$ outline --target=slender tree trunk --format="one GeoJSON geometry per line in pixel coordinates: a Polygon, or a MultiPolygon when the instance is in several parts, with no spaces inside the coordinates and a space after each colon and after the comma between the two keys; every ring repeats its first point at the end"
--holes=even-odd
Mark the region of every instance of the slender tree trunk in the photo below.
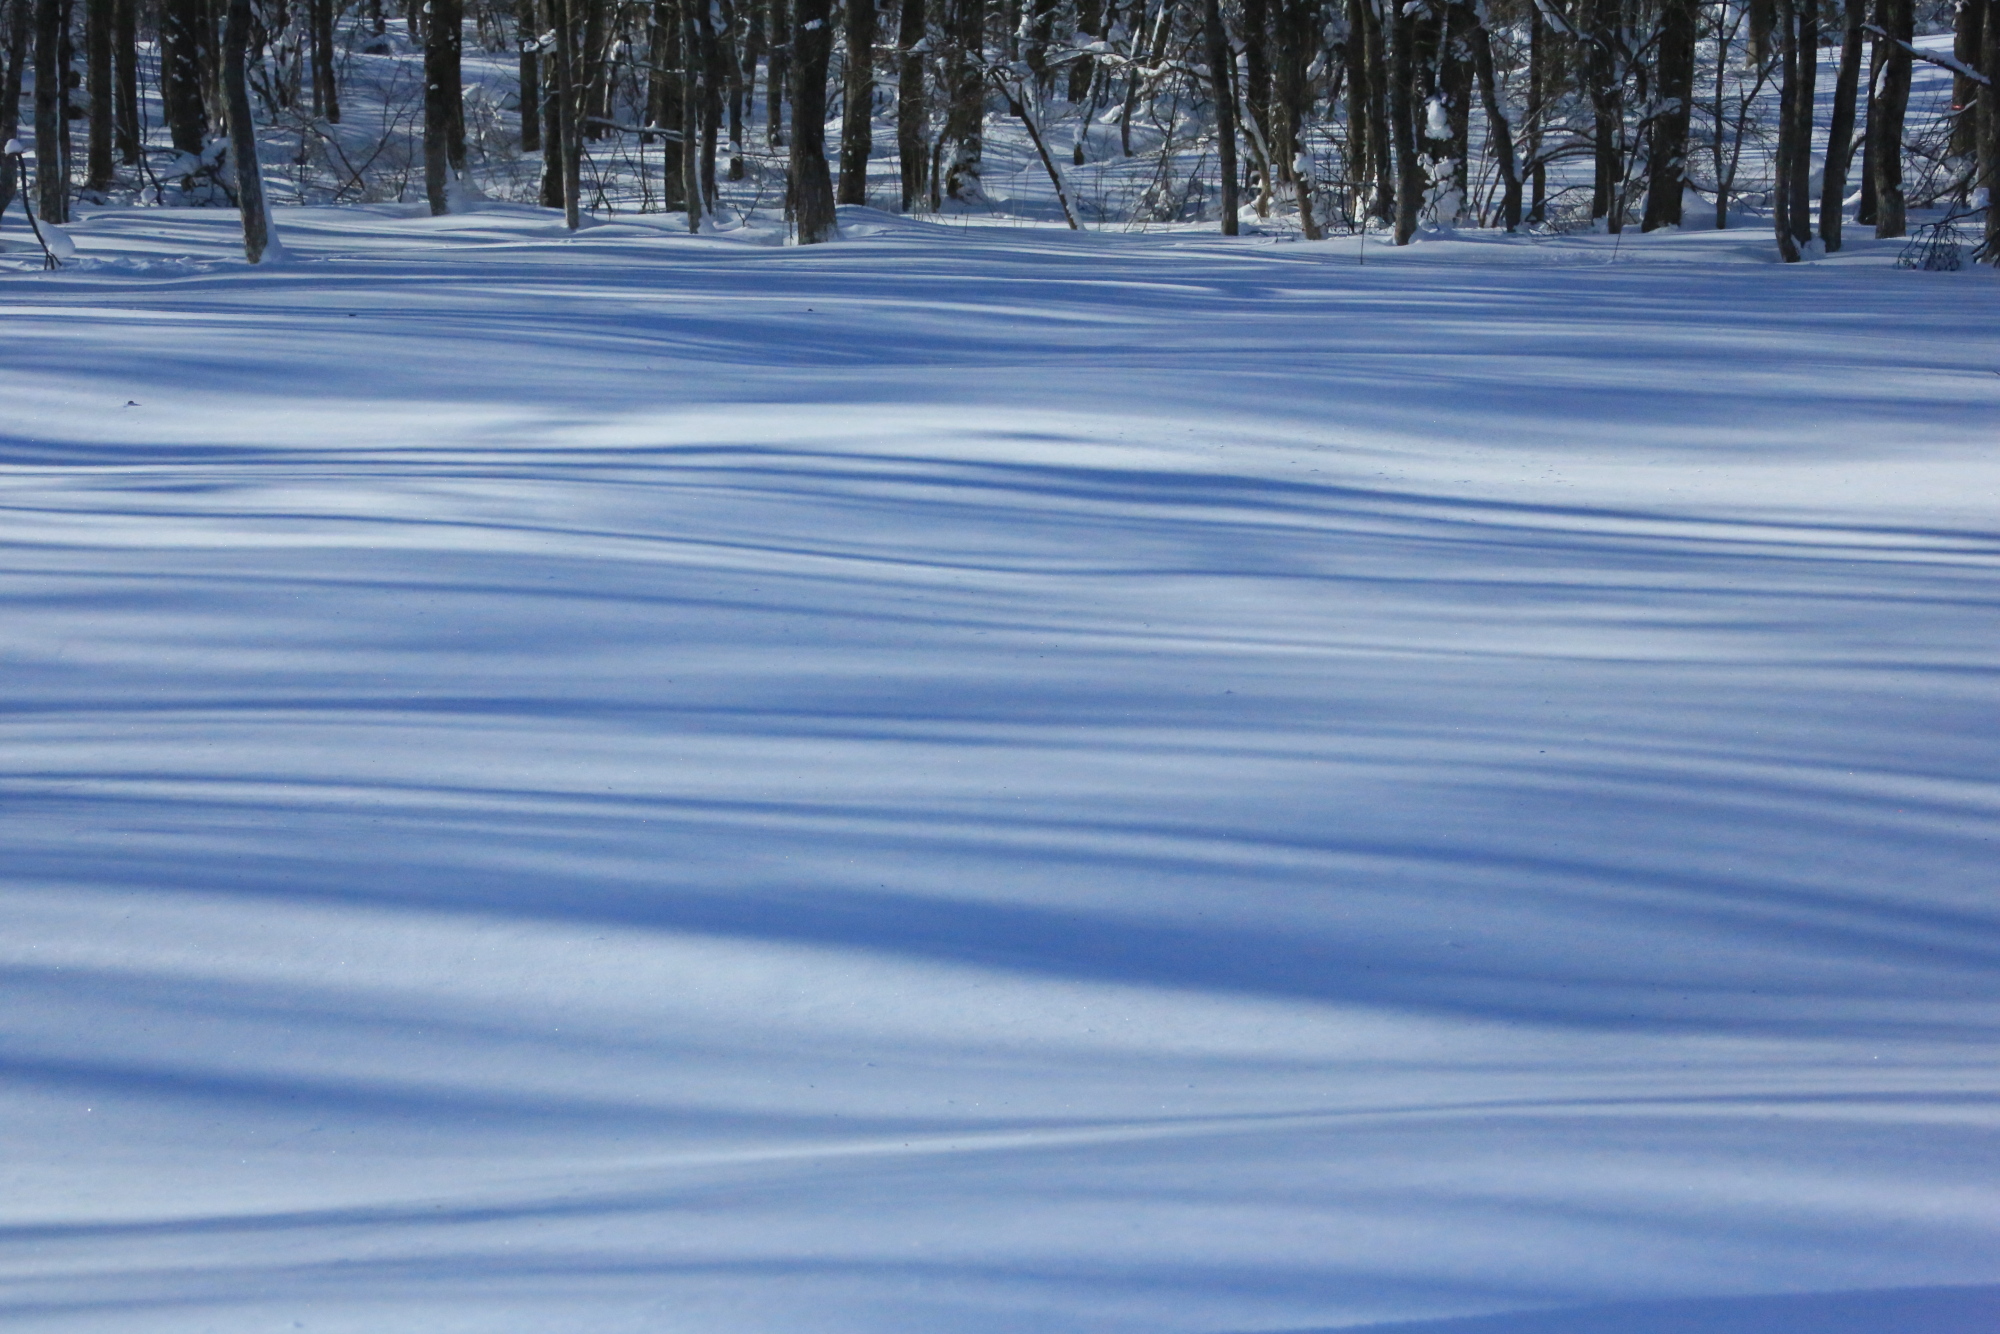
{"type": "Polygon", "coordinates": [[[125,165],[138,165],[142,155],[142,133],[137,88],[137,0],[114,0],[113,58],[114,62],[114,132],[119,159],[125,165]]]}
{"type": "Polygon", "coordinates": [[[722,0],[724,27],[720,40],[723,77],[727,92],[727,180],[736,181],[744,179],[746,173],[742,148],[744,140],[744,109],[746,89],[743,73],[740,10],[736,0],[722,0]]]}
{"type": "Polygon", "coordinates": [[[1911,0],[1880,0],[1880,24],[1890,36],[1883,52],[1884,70],[1878,110],[1879,124],[1871,124],[1875,146],[1876,238],[1902,237],[1906,230],[1906,207],[1903,186],[1903,147],[1904,125],[1911,80],[1912,58],[1904,44],[1913,40],[1914,28],[1911,0]]]}
{"type": "Polygon", "coordinates": [[[1685,167],[1694,87],[1699,0],[1662,0],[1657,55],[1656,96],[1664,104],[1653,120],[1647,194],[1642,229],[1648,231],[1682,224],[1686,174],[1685,167]]]}
{"type": "Polygon", "coordinates": [[[867,167],[872,148],[872,117],[875,75],[874,53],[877,23],[875,0],[847,0],[845,30],[847,54],[844,80],[838,202],[857,206],[867,202],[867,167]]]}
{"type": "Polygon", "coordinates": [[[1397,174],[1394,221],[1394,241],[1398,246],[1410,244],[1415,235],[1424,189],[1424,171],[1417,152],[1415,83],[1417,75],[1414,47],[1416,38],[1414,18],[1398,0],[1386,0],[1394,6],[1392,30],[1394,36],[1388,112],[1393,134],[1397,174]]]}
{"type": "Polygon", "coordinates": [[[1529,103],[1526,127],[1526,147],[1531,194],[1527,217],[1532,223],[1541,224],[1546,220],[1547,192],[1547,165],[1543,155],[1543,128],[1552,80],[1549,73],[1549,28],[1538,5],[1530,4],[1529,77],[1529,103]]]}
{"type": "MultiPolygon", "coordinates": [[[[559,202],[564,211],[566,227],[573,232],[581,226],[581,128],[579,124],[579,101],[584,89],[580,87],[576,16],[571,7],[572,0],[547,0],[551,22],[556,34],[554,106],[553,124],[545,124],[545,130],[552,130],[560,167],[559,202]]],[[[545,142],[545,160],[549,149],[545,142]]]]}
{"type": "Polygon", "coordinates": [[[433,217],[450,213],[456,188],[452,147],[455,126],[461,124],[461,66],[462,14],[459,0],[428,0],[430,11],[424,55],[425,117],[423,137],[426,195],[433,217]]]}
{"type": "Polygon", "coordinates": [[[544,31],[553,37],[555,45],[538,64],[542,75],[540,112],[543,171],[541,182],[541,202],[545,207],[560,208],[564,207],[563,186],[565,157],[561,113],[563,82],[561,74],[561,37],[559,29],[564,19],[562,0],[538,0],[539,26],[545,25],[544,31]]]}
{"type": "Polygon", "coordinates": [[[1463,6],[1468,23],[1466,37],[1488,127],[1490,149],[1503,185],[1501,219],[1505,230],[1511,233],[1518,229],[1522,220],[1522,182],[1510,124],[1499,97],[1489,35],[1476,10],[1463,6]]]}
{"type": "MultiPolygon", "coordinates": [[[[0,70],[0,146],[13,139],[18,134],[20,104],[24,81],[25,66],[32,30],[30,0],[0,0],[4,2],[7,39],[5,65],[0,70]]],[[[4,218],[6,209],[11,204],[19,185],[18,159],[0,156],[0,218],[4,218]]]]}
{"type": "Polygon", "coordinates": [[[792,199],[798,243],[814,245],[836,237],[835,202],[825,148],[827,82],[832,43],[830,0],[795,0],[796,18],[793,34],[795,65],[790,159],[792,199]]]}
{"type": "Polygon", "coordinates": [[[539,152],[542,148],[542,119],[541,63],[539,40],[542,32],[538,20],[535,0],[518,0],[516,12],[518,56],[520,143],[522,152],[539,152]]]}
{"type": "Polygon", "coordinates": [[[784,109],[789,96],[791,59],[792,21],[789,0],[769,0],[770,48],[767,60],[767,117],[766,140],[767,148],[776,149],[785,145],[784,124],[784,109]]]}
{"type": "Polygon", "coordinates": [[[336,18],[340,0],[313,0],[313,78],[316,104],[329,122],[337,124],[341,119],[337,72],[336,18]]]}
{"type": "Polygon", "coordinates": [[[1398,0],[1358,0],[1365,28],[1364,42],[1368,75],[1368,155],[1372,170],[1373,190],[1368,206],[1368,214],[1379,222],[1388,222],[1397,216],[1397,190],[1390,144],[1395,133],[1390,108],[1397,95],[1395,88],[1397,73],[1390,60],[1380,7],[1381,3],[1395,4],[1398,0]]]}
{"type": "Polygon", "coordinates": [[[1250,145],[1253,162],[1261,177],[1256,203],[1259,217],[1268,217],[1273,174],[1280,170],[1272,161],[1272,79],[1269,35],[1271,6],[1268,0],[1239,0],[1241,33],[1245,50],[1242,68],[1242,114],[1247,122],[1244,136],[1250,145]]]}
{"type": "Polygon", "coordinates": [[[926,36],[926,0],[902,0],[897,41],[898,53],[897,134],[902,209],[907,212],[917,209],[925,198],[928,130],[925,110],[924,55],[916,49],[926,36]]]}
{"type": "Polygon", "coordinates": [[[1876,173],[1874,163],[1878,155],[1876,145],[1881,118],[1880,91],[1884,50],[1887,44],[1878,38],[1871,43],[1865,102],[1866,120],[1862,137],[1862,158],[1859,172],[1860,188],[1855,220],[1858,226],[1874,226],[1877,220],[1876,173]]]}
{"type": "Polygon", "coordinates": [[[1815,111],[1819,36],[1819,0],[1793,0],[1792,9],[1794,27],[1796,91],[1793,98],[1793,113],[1797,121],[1794,131],[1794,169],[1791,181],[1792,196],[1788,211],[1794,240],[1803,248],[1813,240],[1810,170],[1815,111]]]}
{"type": "Polygon", "coordinates": [[[689,231],[697,234],[710,201],[702,168],[701,144],[703,140],[704,99],[702,95],[699,27],[694,11],[696,5],[705,5],[709,0],[680,0],[679,19],[681,58],[681,110],[682,148],[681,163],[684,200],[689,231]]]}
{"type": "Polygon", "coordinates": [[[1239,205],[1236,145],[1235,101],[1231,78],[1235,58],[1223,24],[1219,0],[1202,0],[1204,49],[1216,117],[1217,154],[1221,187],[1221,233],[1233,237],[1239,233],[1239,205]]]}
{"type": "Polygon", "coordinates": [[[251,0],[230,0],[224,44],[223,76],[228,109],[231,160],[235,170],[237,193],[243,228],[246,259],[254,266],[262,262],[270,242],[270,221],[263,189],[245,70],[253,20],[251,0]]]}
{"type": "Polygon", "coordinates": [[[63,14],[61,0],[36,0],[35,67],[35,115],[37,210],[44,221],[60,224],[68,220],[68,180],[63,157],[65,72],[61,59],[63,14]]]}
{"type": "Polygon", "coordinates": [[[1302,232],[1308,241],[1320,239],[1321,232],[1314,206],[1312,164],[1303,140],[1304,126],[1311,112],[1312,92],[1307,76],[1315,34],[1313,18],[1317,7],[1308,0],[1279,0],[1272,123],[1272,154],[1283,179],[1293,182],[1302,232]]]}
{"type": "Polygon", "coordinates": [[[1617,60],[1619,0],[1590,0],[1591,23],[1585,61],[1594,126],[1594,163],[1592,217],[1607,219],[1607,229],[1615,234],[1623,230],[1622,188],[1624,168],[1622,148],[1623,121],[1617,60]]]}
{"type": "Polygon", "coordinates": [[[1986,85],[1978,85],[1976,118],[1978,135],[1976,181],[1986,192],[1987,201],[1983,255],[1987,263],[2000,266],[2000,0],[1969,0],[1986,7],[1981,26],[1981,68],[1987,79],[1986,85]]]}
{"type": "Polygon", "coordinates": [[[87,83],[89,115],[85,190],[102,193],[112,185],[114,174],[113,43],[115,20],[115,0],[88,0],[85,7],[87,83]]]}
{"type": "Polygon", "coordinates": [[[1350,191],[1349,208],[1359,217],[1369,211],[1374,181],[1384,165],[1376,160],[1371,150],[1371,72],[1368,57],[1366,0],[1344,0],[1348,33],[1341,47],[1341,55],[1346,68],[1345,76],[1347,117],[1344,164],[1350,191]]]}
{"type": "Polygon", "coordinates": [[[702,199],[711,209],[722,194],[716,187],[716,153],[722,139],[722,86],[728,82],[728,69],[722,57],[722,44],[716,35],[713,0],[694,0],[695,32],[702,51],[702,199]]]}
{"type": "Polygon", "coordinates": [[[968,200],[978,196],[983,167],[985,96],[986,88],[984,38],[987,0],[945,0],[951,19],[951,47],[948,65],[949,107],[944,134],[946,161],[943,184],[946,193],[954,200],[968,200]]]}
{"type": "Polygon", "coordinates": [[[1845,18],[1842,49],[1829,128],[1818,223],[1824,249],[1829,254],[1839,251],[1842,245],[1842,213],[1852,149],[1866,14],[1865,0],[1845,0],[1845,18]]]}
{"type": "Polygon", "coordinates": [[[1796,105],[1801,94],[1799,67],[1806,53],[1801,52],[1795,6],[1800,0],[1777,0],[1774,27],[1778,41],[1781,70],[1779,121],[1775,163],[1772,217],[1780,257],[1789,264],[1801,258],[1792,215],[1796,200],[1795,180],[1804,167],[1802,147],[1798,141],[1799,116],[1796,105]]]}
{"type": "MultiPolygon", "coordinates": [[[[1960,110],[1955,121],[1948,151],[1954,156],[1976,158],[1978,147],[1978,82],[1954,72],[1952,102],[1960,110]]],[[[1983,58],[1983,29],[1988,0],[1956,0],[1954,21],[1954,57],[1966,68],[1980,69],[1983,58]]]]}
{"type": "Polygon", "coordinates": [[[205,0],[163,0],[160,22],[162,56],[160,79],[165,114],[173,147],[179,152],[192,155],[202,153],[209,126],[202,89],[202,69],[205,62],[205,0]]]}

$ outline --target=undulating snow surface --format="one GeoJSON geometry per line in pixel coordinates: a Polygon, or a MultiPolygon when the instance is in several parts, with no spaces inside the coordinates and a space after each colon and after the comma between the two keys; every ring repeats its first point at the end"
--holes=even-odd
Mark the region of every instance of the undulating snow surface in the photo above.
{"type": "Polygon", "coordinates": [[[290,264],[246,270],[227,213],[105,211],[76,228],[76,267],[0,278],[0,437],[5,466],[0,749],[0,1316],[10,1330],[1239,1333],[1485,1316],[1434,1331],[1990,1331],[2000,1319],[2000,681],[2000,336],[1992,275],[1896,272],[1888,248],[1780,268],[1765,233],[1310,245],[927,226],[851,211],[844,244],[785,250],[623,222],[566,238],[536,211],[419,220],[400,210],[280,213],[290,264]]]}

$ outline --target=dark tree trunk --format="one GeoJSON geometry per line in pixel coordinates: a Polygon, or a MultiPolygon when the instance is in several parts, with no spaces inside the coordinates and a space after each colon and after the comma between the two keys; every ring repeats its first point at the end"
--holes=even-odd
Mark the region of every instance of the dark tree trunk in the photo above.
{"type": "Polygon", "coordinates": [[[917,49],[926,34],[926,0],[902,0],[897,43],[898,53],[897,134],[902,209],[906,212],[916,209],[925,198],[928,130],[925,111],[924,56],[917,49]]]}
{"type": "Polygon", "coordinates": [[[173,147],[184,154],[199,154],[204,147],[209,125],[203,93],[203,67],[206,62],[206,0],[164,0],[160,21],[162,57],[160,78],[164,111],[173,147]]]}
{"type": "Polygon", "coordinates": [[[554,114],[545,124],[545,162],[553,142],[560,174],[556,193],[569,230],[577,230],[581,223],[581,139],[579,109],[580,89],[576,19],[569,0],[547,0],[549,17],[556,36],[553,95],[550,100],[554,114]]]}
{"type": "Polygon", "coordinates": [[[679,17],[682,151],[681,162],[684,203],[689,231],[696,234],[710,202],[702,167],[701,145],[703,138],[704,101],[702,90],[699,26],[694,13],[696,5],[705,5],[709,0],[680,0],[679,17]]]}
{"type": "Polygon", "coordinates": [[[1365,31],[1366,62],[1368,74],[1368,155],[1372,170],[1373,190],[1368,206],[1369,215],[1381,222],[1388,222],[1397,216],[1397,192],[1391,153],[1391,140],[1395,133],[1390,108],[1395,97],[1396,67],[1392,67],[1377,0],[1359,0],[1365,31]]]}
{"type": "Polygon", "coordinates": [[[874,55],[877,23],[875,0],[847,0],[845,30],[847,55],[844,79],[838,202],[855,206],[867,203],[867,167],[872,148],[872,116],[875,74],[874,55]]]}
{"type": "Polygon", "coordinates": [[[1881,74],[1885,43],[1878,39],[1871,43],[1865,102],[1866,118],[1862,140],[1859,193],[1855,220],[1858,226],[1874,226],[1877,220],[1875,159],[1877,132],[1880,120],[1880,98],[1881,74]]]}
{"type": "MultiPolygon", "coordinates": [[[[1961,109],[1954,123],[1949,149],[1953,156],[1976,158],[1978,147],[1978,82],[1954,72],[1952,101],[1954,106],[1961,109]]],[[[1958,0],[1955,11],[1954,30],[1954,57],[1962,66],[1979,70],[1983,60],[1983,29],[1988,0],[1958,0]]]]}
{"type": "Polygon", "coordinates": [[[1642,229],[1648,231],[1682,224],[1686,175],[1685,169],[1694,87],[1699,0],[1662,0],[1657,59],[1656,94],[1664,108],[1653,118],[1648,166],[1648,188],[1642,229]]]}
{"type": "Polygon", "coordinates": [[[541,66],[539,40],[541,33],[534,0],[518,0],[516,12],[519,91],[520,143],[522,152],[538,152],[542,149],[541,66]]]}
{"type": "MultiPolygon", "coordinates": [[[[1311,164],[1304,150],[1303,128],[1311,111],[1312,93],[1307,77],[1315,35],[1313,18],[1317,7],[1311,0],[1281,0],[1278,14],[1271,152],[1282,179],[1292,181],[1296,195],[1302,232],[1308,240],[1318,240],[1320,229],[1314,206],[1311,164]]],[[[1347,44],[1352,45],[1355,37],[1351,32],[1347,44]]]]}
{"type": "Polygon", "coordinates": [[[790,8],[787,0],[769,0],[770,48],[767,60],[767,118],[766,139],[767,147],[773,149],[785,146],[784,123],[784,108],[789,97],[790,81],[792,28],[790,8]]]}
{"type": "Polygon", "coordinates": [[[1372,152],[1371,100],[1372,92],[1367,37],[1368,31],[1367,0],[1344,0],[1348,32],[1340,50],[1345,69],[1347,129],[1345,145],[1345,170],[1351,193],[1350,206],[1356,216],[1367,214],[1374,191],[1373,184],[1383,167],[1372,152]]]}
{"type": "Polygon", "coordinates": [[[35,43],[35,116],[37,208],[43,220],[53,223],[67,222],[68,184],[63,154],[64,124],[64,68],[61,60],[63,11],[60,0],[37,0],[35,43]]]}
{"type": "Polygon", "coordinates": [[[247,259],[253,265],[261,263],[269,243],[269,218],[263,189],[245,70],[253,20],[250,0],[230,0],[224,44],[223,78],[228,109],[230,155],[234,169],[247,259]]]}
{"type": "Polygon", "coordinates": [[[89,115],[85,189],[101,193],[111,186],[114,175],[113,44],[115,20],[115,0],[87,0],[85,8],[87,84],[89,115]]]}
{"type": "Polygon", "coordinates": [[[663,153],[663,204],[667,211],[683,210],[686,204],[682,113],[681,62],[678,16],[670,0],[653,0],[649,34],[648,123],[662,131],[663,153]]]}
{"type": "Polygon", "coordinates": [[[340,123],[341,117],[336,72],[335,18],[339,0],[311,0],[309,8],[313,32],[312,61],[313,108],[331,123],[340,123]]]}
{"type": "Polygon", "coordinates": [[[1591,23],[1585,65],[1593,113],[1594,141],[1592,217],[1606,219],[1608,230],[1615,234],[1623,230],[1623,204],[1622,101],[1617,61],[1619,0],[1590,0],[1591,23]]]}
{"type": "Polygon", "coordinates": [[[461,63],[462,19],[461,0],[429,0],[430,12],[424,55],[425,117],[423,140],[426,195],[433,217],[450,212],[456,188],[453,146],[454,130],[462,124],[462,84],[461,63]]]}
{"type": "Polygon", "coordinates": [[[1235,102],[1231,77],[1234,64],[1233,52],[1223,25],[1219,0],[1202,0],[1204,49],[1216,117],[1217,153],[1221,187],[1221,233],[1232,237],[1239,232],[1239,204],[1236,147],[1235,102]]]}
{"type": "MultiPolygon", "coordinates": [[[[5,67],[0,69],[0,146],[15,138],[19,129],[19,109],[24,82],[25,64],[32,31],[30,0],[4,0],[7,41],[5,67]]],[[[18,159],[0,157],[0,218],[4,218],[6,209],[11,204],[19,185],[18,159]]]]}
{"type": "Polygon", "coordinates": [[[570,0],[572,17],[581,27],[575,76],[579,84],[579,112],[585,136],[593,140],[601,138],[608,132],[596,121],[609,118],[611,107],[611,63],[608,57],[611,38],[605,0],[570,0]]]}
{"type": "Polygon", "coordinates": [[[1415,236],[1424,189],[1424,171],[1417,152],[1415,83],[1418,75],[1414,49],[1416,38],[1414,19],[1397,0],[1387,0],[1393,6],[1393,68],[1390,75],[1388,116],[1392,129],[1397,172],[1393,236],[1397,245],[1408,245],[1415,236]]]}
{"type": "Polygon", "coordinates": [[[832,44],[830,0],[796,0],[796,21],[792,35],[795,64],[790,161],[793,212],[799,244],[812,244],[832,240],[836,234],[835,202],[824,137],[828,73],[832,44]]]}
{"type": "MultiPolygon", "coordinates": [[[[1804,171],[1806,154],[1798,141],[1800,84],[1799,66],[1812,55],[1801,51],[1795,6],[1798,0],[1777,0],[1774,28],[1778,43],[1781,72],[1779,120],[1775,161],[1772,218],[1779,254],[1786,263],[1798,262],[1801,257],[1792,214],[1796,203],[1795,179],[1804,171]]],[[[1803,147],[1809,152],[1810,140],[1803,147]]]]}
{"type": "Polygon", "coordinates": [[[1978,87],[1976,117],[1978,134],[1976,180],[1987,192],[1988,204],[1985,217],[1984,258],[1988,264],[2000,265],[2000,0],[1968,0],[1985,7],[1981,28],[1981,68],[1988,82],[1978,87]]]}
{"type": "Polygon", "coordinates": [[[1241,29],[1245,49],[1241,96],[1245,136],[1251,146],[1253,159],[1263,175],[1257,199],[1259,217],[1268,216],[1268,202],[1273,182],[1270,174],[1279,169],[1271,162],[1272,126],[1271,108],[1272,80],[1269,37],[1270,17],[1270,0],[1240,0],[1241,29]]]}
{"type": "Polygon", "coordinates": [[[1902,237],[1906,230],[1906,206],[1903,188],[1903,133],[1911,80],[1912,58],[1903,44],[1913,40],[1913,17],[1911,0],[1880,0],[1880,24],[1890,36],[1882,54],[1884,69],[1875,122],[1870,126],[1875,143],[1874,165],[1877,238],[1902,237]]]}
{"type": "Polygon", "coordinates": [[[1846,0],[1842,49],[1829,128],[1819,215],[1820,233],[1825,251],[1830,254],[1842,249],[1842,210],[1852,153],[1862,49],[1864,44],[1865,0],[1846,0]]]}
{"type": "Polygon", "coordinates": [[[954,200],[968,200],[978,195],[983,163],[985,95],[984,38],[987,0],[946,0],[951,19],[951,44],[947,75],[950,99],[942,151],[948,154],[943,181],[944,190],[954,200]]]}
{"type": "Polygon", "coordinates": [[[1530,190],[1528,220],[1537,224],[1545,222],[1547,203],[1547,165],[1543,155],[1543,124],[1552,80],[1549,69],[1549,29],[1538,6],[1530,5],[1529,73],[1529,99],[1525,138],[1530,190]]]}
{"type": "Polygon", "coordinates": [[[1793,97],[1794,133],[1794,168],[1790,183],[1792,194],[1788,211],[1794,240],[1802,247],[1810,243],[1813,238],[1810,172],[1816,98],[1819,34],[1819,0],[1793,0],[1791,8],[1794,27],[1794,71],[1797,87],[1793,97]]]}
{"type": "Polygon", "coordinates": [[[1471,50],[1473,67],[1488,127],[1490,150],[1502,182],[1503,191],[1500,218],[1506,232],[1516,232],[1522,220],[1522,180],[1510,124],[1499,97],[1489,35],[1476,10],[1469,6],[1462,6],[1467,23],[1466,40],[1471,50]]]}
{"type": "Polygon", "coordinates": [[[541,183],[541,203],[546,207],[563,208],[563,169],[564,159],[561,112],[561,36],[556,30],[562,20],[561,0],[540,0],[538,27],[546,24],[546,31],[554,35],[556,47],[547,53],[547,59],[538,61],[542,78],[540,114],[543,169],[541,183]]]}
{"type": "Polygon", "coordinates": [[[701,102],[700,168],[703,200],[710,208],[719,197],[716,166],[723,112],[723,97],[727,74],[715,25],[711,0],[694,0],[701,74],[700,82],[701,102]]]}
{"type": "Polygon", "coordinates": [[[113,41],[114,79],[114,132],[119,159],[126,165],[138,165],[142,155],[142,132],[137,89],[137,0],[115,0],[113,41]]]}
{"type": "Polygon", "coordinates": [[[728,155],[727,178],[732,181],[742,180],[746,176],[742,148],[744,140],[744,103],[746,91],[741,52],[741,35],[740,12],[736,0],[722,0],[724,27],[720,41],[723,78],[727,92],[727,146],[728,155]]]}

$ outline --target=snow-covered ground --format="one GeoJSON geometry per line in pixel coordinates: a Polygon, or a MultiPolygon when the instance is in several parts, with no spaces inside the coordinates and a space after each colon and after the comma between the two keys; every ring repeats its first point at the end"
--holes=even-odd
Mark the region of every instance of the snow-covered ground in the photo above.
{"type": "Polygon", "coordinates": [[[0,1316],[11,1330],[1230,1333],[1494,1315],[1440,1332],[1990,1331],[2000,1319],[2000,582],[2000,340],[1993,275],[1897,272],[1894,242],[1784,268],[1764,232],[1320,244],[940,226],[847,211],[845,243],[801,250],[677,234],[663,217],[563,233],[537,210],[431,219],[383,208],[279,214],[292,262],[249,271],[227,212],[103,210],[77,227],[78,265],[0,278],[1,619],[0,624],[0,1316]]]}

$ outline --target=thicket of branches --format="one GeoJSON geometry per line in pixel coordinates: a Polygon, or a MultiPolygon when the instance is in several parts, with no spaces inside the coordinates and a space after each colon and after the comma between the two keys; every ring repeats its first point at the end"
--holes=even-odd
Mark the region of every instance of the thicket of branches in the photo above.
{"type": "MultiPolygon", "coordinates": [[[[2000,257],[1987,191],[2000,163],[2000,0],[1498,0],[469,0],[169,0],[0,0],[0,138],[32,122],[40,215],[61,223],[78,200],[126,192],[162,202],[229,202],[262,215],[263,174],[288,172],[329,201],[402,197],[420,187],[434,212],[452,211],[470,188],[508,189],[564,211],[572,227],[591,209],[632,205],[681,212],[698,231],[730,181],[757,180],[807,243],[832,235],[835,203],[869,203],[869,160],[895,159],[894,206],[915,212],[978,199],[996,122],[1019,126],[1063,216],[1078,225],[1072,174],[1094,153],[1158,163],[1128,210],[1159,219],[1211,214],[1231,233],[1244,215],[1290,218],[1309,236],[1376,226],[1406,243],[1426,224],[1517,228],[1724,225],[1743,207],[1767,216],[1783,257],[1840,248],[1844,220],[1903,236],[1913,207],[1946,205],[1953,223],[1984,214],[1982,255],[2000,257]],[[1918,59],[1951,69],[1951,106],[1911,108],[1911,74],[1918,59]],[[500,96],[491,80],[467,81],[468,53],[486,69],[503,59],[515,77],[500,96]],[[1918,32],[1950,29],[1952,55],[1913,45],[1918,32]]],[[[0,177],[0,204],[26,175],[10,166],[0,177]]]]}

